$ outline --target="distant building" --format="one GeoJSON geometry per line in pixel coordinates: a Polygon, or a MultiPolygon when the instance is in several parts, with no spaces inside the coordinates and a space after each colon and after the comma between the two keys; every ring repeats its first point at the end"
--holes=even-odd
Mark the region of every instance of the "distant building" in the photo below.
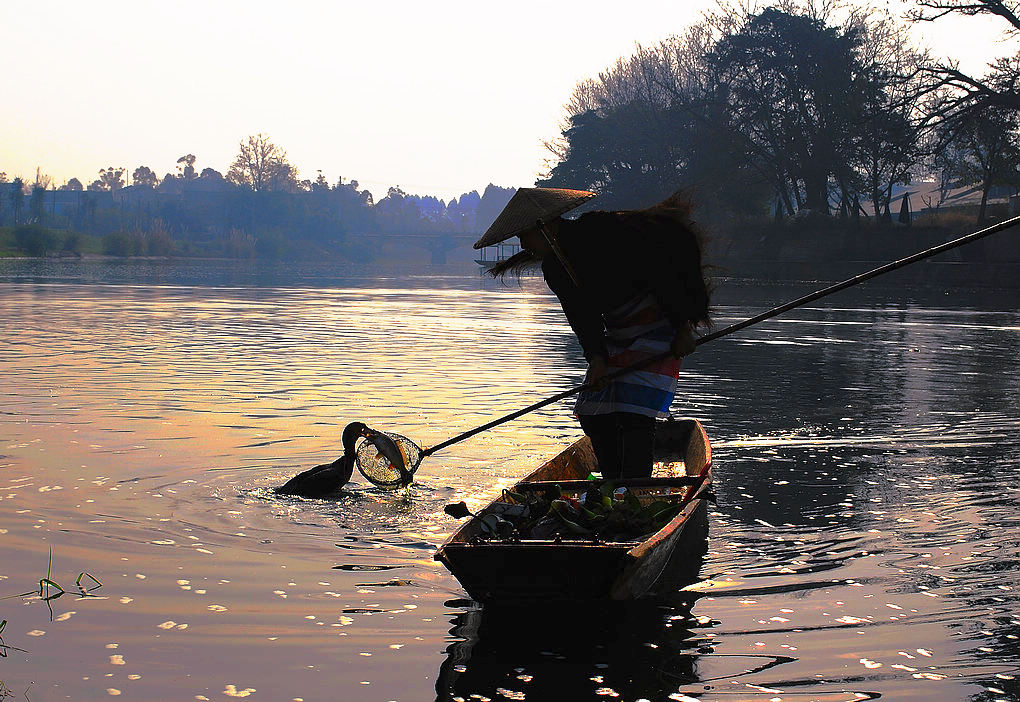
{"type": "MultiPolygon", "coordinates": [[[[909,193],[914,217],[937,208],[939,209],[962,206],[979,205],[982,197],[982,189],[980,184],[975,184],[953,188],[941,193],[938,182],[921,181],[905,185],[895,185],[892,190],[892,202],[902,198],[905,193],[909,193]]],[[[987,204],[1006,204],[1016,191],[1012,186],[994,186],[990,191],[987,204]]]]}
{"type": "Polygon", "coordinates": [[[100,208],[108,208],[113,206],[113,193],[106,191],[84,191],[62,190],[52,190],[46,192],[45,203],[47,211],[53,214],[72,217],[78,215],[85,206],[100,208]]]}

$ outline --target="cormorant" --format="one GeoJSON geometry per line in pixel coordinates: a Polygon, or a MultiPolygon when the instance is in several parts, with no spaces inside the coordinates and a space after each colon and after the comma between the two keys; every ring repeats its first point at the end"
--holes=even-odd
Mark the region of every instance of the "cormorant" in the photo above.
{"type": "Polygon", "coordinates": [[[359,437],[365,437],[395,466],[399,467],[402,478],[406,477],[409,484],[410,474],[405,466],[402,454],[392,439],[384,434],[371,429],[361,422],[352,422],[345,427],[342,434],[342,445],[345,453],[334,462],[317,466],[293,477],[282,486],[275,488],[275,493],[316,498],[336,492],[350,480],[355,466],[356,450],[355,443],[359,437]]]}

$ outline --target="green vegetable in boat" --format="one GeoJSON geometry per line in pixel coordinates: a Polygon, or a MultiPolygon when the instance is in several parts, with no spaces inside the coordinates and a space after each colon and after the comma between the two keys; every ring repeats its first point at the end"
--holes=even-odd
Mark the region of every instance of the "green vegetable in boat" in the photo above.
{"type": "Polygon", "coordinates": [[[683,510],[683,501],[658,499],[643,503],[635,492],[624,488],[617,490],[611,480],[590,488],[578,497],[565,495],[558,484],[539,492],[520,493],[504,489],[506,509],[498,516],[513,526],[511,537],[505,536],[512,531],[504,524],[500,524],[498,529],[486,529],[486,538],[532,538],[545,539],[557,536],[580,538],[596,538],[607,541],[633,541],[660,530],[683,510]]]}

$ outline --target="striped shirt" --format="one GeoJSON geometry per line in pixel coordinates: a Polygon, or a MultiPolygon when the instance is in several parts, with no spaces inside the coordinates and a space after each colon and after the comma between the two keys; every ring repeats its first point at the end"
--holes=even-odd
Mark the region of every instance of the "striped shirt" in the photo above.
{"type": "MultiPolygon", "coordinates": [[[[618,412],[626,412],[662,418],[667,417],[676,391],[681,359],[669,357],[641,370],[632,372],[611,381],[603,389],[581,391],[573,408],[576,415],[594,415],[618,412]]],[[[609,372],[629,366],[669,350],[676,332],[651,293],[634,297],[605,315],[607,362],[609,372]]]]}

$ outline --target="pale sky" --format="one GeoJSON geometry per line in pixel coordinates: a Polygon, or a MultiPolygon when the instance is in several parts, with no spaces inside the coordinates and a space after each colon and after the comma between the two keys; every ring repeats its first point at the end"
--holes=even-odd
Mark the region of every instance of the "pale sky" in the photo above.
{"type": "MultiPolygon", "coordinates": [[[[303,178],[356,179],[379,199],[392,184],[414,194],[433,194],[447,200],[492,182],[500,186],[528,187],[545,168],[543,140],[555,137],[573,86],[632,52],[636,42],[650,44],[684,30],[715,0],[640,0],[576,3],[523,0],[495,3],[483,0],[284,2],[54,1],[20,2],[0,0],[0,50],[5,58],[0,87],[0,171],[34,181],[37,165],[60,185],[75,176],[87,185],[106,166],[150,166],[160,177],[175,170],[178,156],[196,154],[198,170],[209,166],[225,174],[243,138],[262,131],[285,150],[303,178]]],[[[952,55],[977,74],[992,57],[1017,51],[1014,42],[998,42],[1003,21],[953,18],[925,27],[926,40],[939,56],[952,55]]]]}

